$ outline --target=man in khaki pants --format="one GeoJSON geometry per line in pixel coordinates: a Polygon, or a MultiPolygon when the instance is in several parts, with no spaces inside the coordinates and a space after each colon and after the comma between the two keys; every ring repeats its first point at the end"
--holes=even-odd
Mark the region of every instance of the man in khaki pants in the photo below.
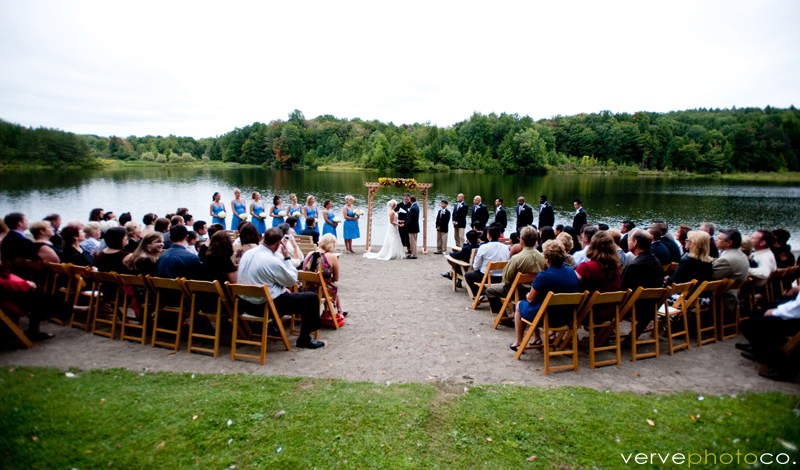
{"type": "Polygon", "coordinates": [[[450,217],[450,213],[447,209],[448,202],[444,199],[441,203],[441,208],[437,215],[436,221],[437,239],[437,251],[433,254],[441,254],[446,253],[447,249],[446,249],[450,217]]]}
{"type": "Polygon", "coordinates": [[[417,234],[420,232],[419,227],[419,207],[416,202],[416,197],[412,195],[410,198],[411,205],[408,210],[408,216],[404,225],[406,227],[409,239],[409,246],[411,254],[407,256],[407,259],[417,259],[417,234]]]}

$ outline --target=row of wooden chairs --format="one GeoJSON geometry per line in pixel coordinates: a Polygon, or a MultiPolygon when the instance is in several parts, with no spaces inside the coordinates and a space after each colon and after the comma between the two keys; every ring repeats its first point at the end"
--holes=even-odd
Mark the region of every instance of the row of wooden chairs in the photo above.
{"type": "MultiPolygon", "coordinates": [[[[168,279],[149,276],[98,272],[86,267],[64,264],[18,260],[12,262],[19,273],[24,266],[26,278],[42,279],[45,290],[54,295],[64,294],[64,300],[74,305],[85,302],[90,307],[85,318],[73,313],[68,325],[115,340],[118,326],[120,340],[132,340],[144,345],[150,339],[151,347],[162,346],[179,351],[183,319],[188,318],[189,328],[187,351],[209,353],[217,358],[219,354],[222,321],[232,321],[231,361],[241,357],[258,359],[260,364],[264,365],[268,338],[282,340],[287,350],[291,349],[286,332],[266,286],[255,286],[192,280],[183,278],[168,279]],[[250,315],[240,310],[239,296],[265,298],[263,317],[250,315]],[[237,352],[237,346],[244,344],[260,346],[261,350],[258,357],[237,352]],[[205,318],[215,326],[213,334],[204,333],[198,326],[198,318],[205,318]],[[280,333],[280,337],[273,337],[266,334],[271,319],[280,333]],[[196,346],[197,339],[213,340],[213,349],[196,346]],[[131,322],[127,312],[138,305],[138,322],[131,322]],[[262,334],[253,333],[250,322],[262,322],[262,334]],[[115,289],[114,299],[104,298],[103,293],[110,285],[115,289]],[[175,323],[163,320],[164,314],[172,314],[176,319],[175,323]],[[107,316],[100,306],[106,302],[112,307],[107,316]],[[171,341],[160,340],[159,333],[173,337],[171,341]],[[148,335],[148,319],[151,312],[153,317],[151,330],[148,335]]],[[[321,273],[298,271],[298,283],[318,283],[318,298],[331,312],[335,312],[332,298],[321,273]]],[[[289,334],[295,334],[299,316],[292,314],[289,334]]],[[[25,337],[24,343],[31,348],[31,344],[25,337]]]]}

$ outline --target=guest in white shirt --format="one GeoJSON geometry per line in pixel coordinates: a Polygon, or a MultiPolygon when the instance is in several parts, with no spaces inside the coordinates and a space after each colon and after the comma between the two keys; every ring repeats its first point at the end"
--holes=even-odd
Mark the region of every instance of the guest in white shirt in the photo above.
{"type": "MultiPolygon", "coordinates": [[[[310,334],[320,328],[319,301],[316,293],[291,293],[290,289],[297,283],[297,270],[294,265],[281,230],[274,227],[265,231],[264,238],[259,246],[248,251],[242,256],[238,269],[238,284],[264,285],[268,288],[279,317],[298,312],[301,317],[301,331],[296,343],[297,347],[313,349],[324,347],[324,343],[311,338],[310,334]]],[[[245,302],[240,302],[246,312],[252,315],[263,316],[266,298],[254,297],[241,297],[245,302]]]]}
{"type": "Polygon", "coordinates": [[[786,293],[783,299],[784,303],[773,302],[767,305],[767,309],[758,309],[749,319],[742,322],[740,326],[742,333],[750,344],[737,343],[736,347],[743,351],[742,356],[748,359],[771,365],[771,370],[759,373],[759,375],[773,380],[788,381],[793,379],[796,374],[792,369],[791,359],[783,353],[780,348],[784,345],[787,336],[793,336],[800,332],[800,296],[796,296],[800,291],[800,287],[795,287],[786,293]]]}
{"type": "Polygon", "coordinates": [[[577,252],[572,255],[575,262],[576,269],[581,264],[585,262],[590,261],[586,253],[590,244],[592,238],[598,231],[596,227],[591,225],[585,225],[582,231],[582,237],[581,244],[583,249],[577,252]]]}
{"type": "MultiPolygon", "coordinates": [[[[508,261],[510,258],[509,251],[509,247],[498,241],[500,237],[500,228],[493,225],[487,231],[487,236],[489,241],[481,245],[476,252],[473,262],[473,270],[466,273],[465,279],[474,296],[478,290],[478,285],[482,280],[488,266],[489,262],[500,261],[508,261]]],[[[502,282],[502,269],[498,270],[494,270],[490,272],[491,280],[492,284],[502,282]]]]}
{"type": "Polygon", "coordinates": [[[750,237],[754,248],[753,258],[759,267],[749,269],[749,273],[754,279],[756,287],[764,286],[770,276],[777,268],[777,264],[774,255],[770,249],[774,243],[774,236],[770,231],[762,230],[758,230],[750,237]]]}

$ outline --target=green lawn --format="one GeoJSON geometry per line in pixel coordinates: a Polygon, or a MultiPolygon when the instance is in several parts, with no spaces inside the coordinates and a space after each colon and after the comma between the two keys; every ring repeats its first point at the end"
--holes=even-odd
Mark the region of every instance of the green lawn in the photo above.
{"type": "MultiPolygon", "coordinates": [[[[73,371],[75,378],[65,377],[65,371],[39,368],[0,369],[0,469],[57,469],[122,468],[126,469],[235,468],[295,469],[370,468],[507,468],[681,468],[674,465],[625,465],[620,454],[694,452],[735,453],[787,453],[794,462],[800,457],[791,445],[800,446],[800,397],[774,393],[698,397],[694,392],[674,395],[615,393],[570,387],[544,389],[506,385],[469,387],[420,384],[394,385],[280,377],[133,372],[125,370],[73,371]],[[283,409],[283,417],[273,417],[283,409]]],[[[720,468],[745,468],[734,463],[720,468]]],[[[768,467],[792,468],[792,463],[768,467]]]]}

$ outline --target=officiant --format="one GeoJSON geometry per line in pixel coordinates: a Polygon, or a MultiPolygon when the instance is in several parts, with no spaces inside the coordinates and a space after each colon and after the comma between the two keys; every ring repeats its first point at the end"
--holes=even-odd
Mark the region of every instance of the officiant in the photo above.
{"type": "Polygon", "coordinates": [[[400,237],[403,245],[406,249],[408,254],[411,254],[408,234],[407,229],[405,226],[405,222],[408,218],[408,212],[411,206],[410,194],[406,193],[403,197],[403,200],[396,205],[394,210],[398,213],[398,221],[402,224],[399,228],[400,237]]]}

